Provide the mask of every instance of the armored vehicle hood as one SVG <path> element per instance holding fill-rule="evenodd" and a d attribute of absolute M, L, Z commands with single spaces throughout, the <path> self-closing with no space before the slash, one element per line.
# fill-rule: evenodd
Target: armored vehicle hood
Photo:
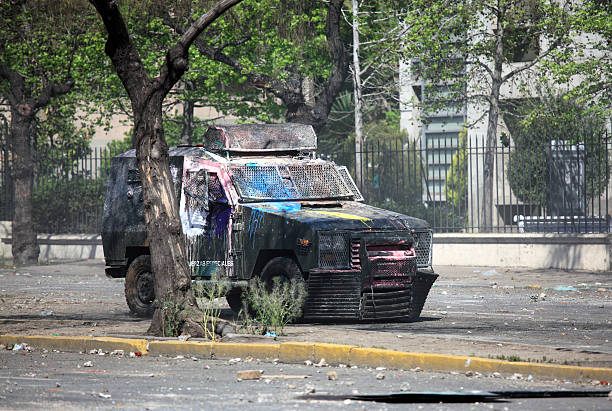
<path fill-rule="evenodd" d="M 343 202 L 275 202 L 247 203 L 242 205 L 259 212 L 272 214 L 307 225 L 314 230 L 371 230 L 375 231 L 386 230 L 414 230 L 430 229 L 429 225 L 426 221 L 354 201 L 347 201 Z"/>

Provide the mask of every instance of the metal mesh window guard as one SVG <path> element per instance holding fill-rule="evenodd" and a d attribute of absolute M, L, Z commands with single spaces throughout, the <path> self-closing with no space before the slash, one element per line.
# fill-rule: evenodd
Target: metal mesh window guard
<path fill-rule="evenodd" d="M 242 198 L 246 200 L 285 200 L 308 199 L 344 198 L 353 196 L 333 164 L 270 165 L 248 164 L 244 165 L 231 167 L 232 178 Z"/>

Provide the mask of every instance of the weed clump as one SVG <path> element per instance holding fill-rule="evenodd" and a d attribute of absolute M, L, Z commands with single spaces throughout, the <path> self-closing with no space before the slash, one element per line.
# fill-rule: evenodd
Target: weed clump
<path fill-rule="evenodd" d="M 242 329 L 254 334 L 274 333 L 275 336 L 284 335 L 284 328 L 287 324 L 296 320 L 302 315 L 302 310 L 307 294 L 304 282 L 300 279 L 293 279 L 289 281 L 284 281 L 279 278 L 274 278 L 270 286 L 258 279 L 254 280 L 252 284 L 243 294 L 243 307 L 239 315 L 243 322 Z"/>
<path fill-rule="evenodd" d="M 198 283 L 194 284 L 194 292 L 197 304 L 200 310 L 201 316 L 200 323 L 205 332 L 205 338 L 215 339 L 215 329 L 220 312 L 220 299 L 226 294 L 228 287 L 220 282 L 214 281 L 214 277 L 210 284 L 205 286 Z"/>

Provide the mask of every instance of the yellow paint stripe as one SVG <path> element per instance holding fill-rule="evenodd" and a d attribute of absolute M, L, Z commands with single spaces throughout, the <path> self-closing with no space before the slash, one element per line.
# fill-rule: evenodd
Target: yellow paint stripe
<path fill-rule="evenodd" d="M 368 228 L 372 228 L 365 222 L 369 221 L 372 221 L 372 219 L 366 217 L 354 215 L 346 213 L 329 211 L 309 210 L 308 209 L 309 212 L 314 213 L 331 216 L 345 219 L 358 220 L 365 224 Z"/>

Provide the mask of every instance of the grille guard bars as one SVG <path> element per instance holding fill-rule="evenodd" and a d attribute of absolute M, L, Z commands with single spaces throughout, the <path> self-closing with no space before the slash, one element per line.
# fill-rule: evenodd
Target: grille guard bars
<path fill-rule="evenodd" d="M 332 269 L 320 268 L 309 273 L 308 284 L 308 295 L 303 318 L 311 320 L 320 319 L 375 320 L 383 319 L 407 321 L 418 320 L 430 289 L 438 276 L 432 272 L 417 270 L 419 256 L 410 243 L 399 241 L 391 242 L 387 239 L 370 239 L 362 238 L 358 242 L 354 237 L 351 242 L 351 269 Z M 421 261 L 430 261 L 431 243 L 431 231 L 416 233 L 426 240 L 416 248 L 427 247 L 427 258 L 421 257 Z"/>

